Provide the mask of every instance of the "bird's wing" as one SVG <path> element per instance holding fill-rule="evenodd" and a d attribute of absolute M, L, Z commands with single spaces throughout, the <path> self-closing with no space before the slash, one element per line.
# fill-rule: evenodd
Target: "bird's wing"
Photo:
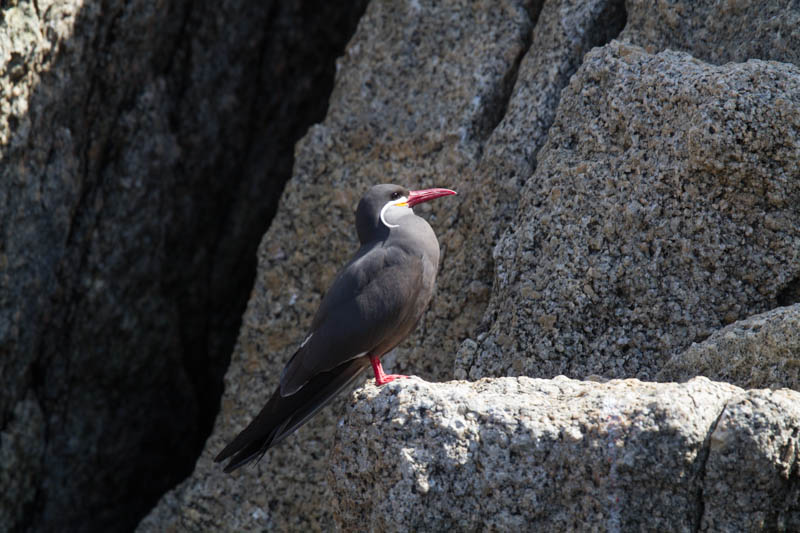
<path fill-rule="evenodd" d="M 295 393 L 317 374 L 334 368 L 346 361 L 366 354 L 377 347 L 389 344 L 388 351 L 408 333 L 400 326 L 416 320 L 413 314 L 423 271 L 423 258 L 399 247 L 383 246 L 379 244 L 360 251 L 337 277 L 325 296 L 313 321 L 311 334 L 285 367 L 281 377 L 281 392 L 284 396 Z"/>
<path fill-rule="evenodd" d="M 424 259 L 391 247 L 377 246 L 362 249 L 337 277 L 322 302 L 313 322 L 312 332 L 284 369 L 279 385 L 267 404 L 256 417 L 214 460 L 219 462 L 232 457 L 224 471 L 229 472 L 258 457 L 287 437 L 324 406 L 339 392 L 353 382 L 370 363 L 362 356 L 377 346 L 393 346 L 407 333 L 401 325 L 416 321 L 413 305 L 423 272 Z"/>

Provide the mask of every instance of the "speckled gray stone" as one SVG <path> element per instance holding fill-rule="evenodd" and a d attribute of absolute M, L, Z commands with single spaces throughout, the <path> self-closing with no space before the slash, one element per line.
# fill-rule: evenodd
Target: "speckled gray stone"
<path fill-rule="evenodd" d="M 325 121 L 313 127 L 297 146 L 293 179 L 287 184 L 278 212 L 258 251 L 259 270 L 228 374 L 218 422 L 191 477 L 164 497 L 152 514 L 140 525 L 139 531 L 184 530 L 330 530 L 333 524 L 327 503 L 331 497 L 324 477 L 337 413 L 345 399 L 331 405 L 256 465 L 227 474 L 210 459 L 259 411 L 276 385 L 280 371 L 303 337 L 322 295 L 339 268 L 357 248 L 353 212 L 362 193 L 375 182 L 397 182 L 411 187 L 446 186 L 459 190 L 462 170 L 476 161 L 507 100 L 519 56 L 524 51 L 531 22 L 526 2 L 411 2 L 375 1 L 370 4 L 338 67 L 338 75 Z M 440 236 L 456 222 L 455 209 L 461 196 L 444 199 L 419 209 Z M 448 255 L 451 246 L 443 241 L 442 254 Z M 452 358 L 452 352 L 430 356 Z M 413 368 L 425 376 L 426 367 Z M 420 328 L 431 327 L 426 317 Z M 396 370 L 390 358 L 386 366 Z"/>
<path fill-rule="evenodd" d="M 682 381 L 700 375 L 719 381 L 724 381 L 745 388 L 789 388 L 800 392 L 800 303 L 786 307 L 782 307 L 738 321 L 716 332 L 703 342 L 693 344 L 686 350 L 672 357 L 656 376 L 659 381 Z"/>
<path fill-rule="evenodd" d="M 480 159 L 464 171 L 459 191 L 463 199 L 457 206 L 457 222 L 440 237 L 449 252 L 443 259 L 438 282 L 438 290 L 423 328 L 410 340 L 408 352 L 400 352 L 401 371 L 418 374 L 421 366 L 427 371 L 421 375 L 450 380 L 453 376 L 453 356 L 462 340 L 473 333 L 483 317 L 490 296 L 494 265 L 492 255 L 494 246 L 511 221 L 524 184 L 536 166 L 536 155 L 544 143 L 556 111 L 561 92 L 581 62 L 584 54 L 594 46 L 604 44 L 619 32 L 624 22 L 624 8 L 620 0 L 557 0 L 543 4 L 531 34 L 531 43 L 521 60 L 513 90 L 502 118 L 488 139 Z"/>
<path fill-rule="evenodd" d="M 696 531 L 700 523 L 718 532 L 737 523 L 750 525 L 749 530 L 772 530 L 779 524 L 796 525 L 800 503 L 796 498 L 800 480 L 797 433 L 800 428 L 800 394 L 792 391 L 746 391 L 699 377 L 684 384 L 660 384 L 617 379 L 606 383 L 582 382 L 559 377 L 551 380 L 503 378 L 433 384 L 417 379 L 403 380 L 378 389 L 370 384 L 353 393 L 348 413 L 338 427 L 328 473 L 336 498 L 335 516 L 342 531 L 512 531 L 525 530 L 548 531 Z"/>
<path fill-rule="evenodd" d="M 699 495 L 704 506 L 699 531 L 800 531 L 800 394 L 786 389 L 776 390 L 752 390 L 735 396 L 728 401 L 710 436 L 702 491 Z"/>
<path fill-rule="evenodd" d="M 627 24 L 620 38 L 645 48 L 648 52 L 654 53 L 668 49 L 690 52 L 694 57 L 712 63 L 743 62 L 753 58 L 786 62 L 800 65 L 800 4 L 795 0 L 760 0 L 756 2 L 745 0 L 718 1 L 713 0 L 626 0 Z"/>
<path fill-rule="evenodd" d="M 512 227 L 496 248 L 495 286 L 486 319 L 492 323 L 488 333 L 461 345 L 456 375 L 475 377 L 511 375 L 550 376 L 558 375 L 652 378 L 670 357 L 733 321 L 771 308 L 787 298 L 800 277 L 800 167 L 800 69 L 789 64 L 753 61 L 716 67 L 675 51 L 651 55 L 637 47 L 615 42 L 590 52 L 565 91 L 534 175 L 526 182 Z"/>

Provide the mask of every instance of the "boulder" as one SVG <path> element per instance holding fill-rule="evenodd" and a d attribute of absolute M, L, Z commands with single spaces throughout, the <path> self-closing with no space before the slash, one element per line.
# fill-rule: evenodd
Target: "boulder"
<path fill-rule="evenodd" d="M 451 379 L 453 375 L 453 356 L 463 338 L 473 335 L 483 318 L 491 293 L 494 265 L 492 250 L 513 219 L 523 186 L 536 167 L 536 159 L 554 119 L 562 91 L 582 61 L 583 55 L 593 47 L 604 44 L 618 33 L 624 24 L 624 8 L 620 0 L 558 0 L 543 4 L 531 32 L 529 46 L 521 56 L 512 90 L 504 112 L 485 144 L 480 158 L 463 172 L 458 190 L 464 200 L 457 203 L 457 221 L 439 238 L 448 252 L 443 258 L 438 281 L 438 290 L 425 321 L 425 326 L 397 351 L 402 371 L 421 374 L 438 379 Z"/>
<path fill-rule="evenodd" d="M 418 379 L 402 380 L 380 388 L 368 385 L 354 393 L 346 415 L 338 428 L 330 460 L 329 483 L 334 487 L 336 523 L 342 531 L 521 531 L 615 531 L 648 530 L 671 531 L 795 530 L 800 524 L 800 392 L 745 390 L 699 377 L 684 383 L 647 383 L 632 379 L 597 382 L 572 380 L 561 376 L 549 380 L 525 378 L 493 378 L 470 382 L 428 383 Z"/>
<path fill-rule="evenodd" d="M 616 41 L 590 52 L 562 95 L 557 114 L 533 176 L 525 183 L 511 228 L 495 249 L 496 279 L 486 319 L 491 325 L 486 334 L 461 344 L 455 375 L 475 379 L 486 376 L 525 375 L 548 377 L 556 375 L 653 378 L 669 358 L 734 321 L 772 308 L 791 298 L 800 275 L 800 181 L 800 69 L 790 64 L 755 60 L 721 66 L 706 64 L 684 53 L 668 51 L 653 55 L 638 47 Z"/>
<path fill-rule="evenodd" d="M 626 529 L 798 529 L 797 398 L 790 390 L 738 390 L 797 385 L 795 308 L 800 300 L 800 32 L 800 12 L 793 1 L 742 2 L 634 0 L 391 1 L 355 2 L 185 2 L 7 1 L 0 6 L 0 428 L 0 530 L 129 530 L 167 489 L 195 470 L 153 508 L 138 530 L 285 530 L 457 528 Z M 416 332 L 383 362 L 388 368 L 433 380 L 499 378 L 437 385 L 415 380 L 358 391 L 337 436 L 334 463 L 328 463 L 335 427 L 348 402 L 345 396 L 256 465 L 226 476 L 211 459 L 263 406 L 334 274 L 356 248 L 352 211 L 361 193 L 376 181 L 456 188 L 460 196 L 418 208 L 438 233 L 443 249 L 438 293 Z M 633 378 L 689 381 L 683 384 L 604 380 Z M 337 65 L 333 64 L 360 18 L 357 31 Z M 691 378 L 699 372 L 732 385 Z"/>
<path fill-rule="evenodd" d="M 722 381 L 746 388 L 787 388 L 800 391 L 800 303 L 786 307 L 782 307 L 738 321 L 715 332 L 707 339 L 699 343 L 694 343 L 686 350 L 672 357 L 659 372 L 656 377 L 658 381 L 683 381 L 699 375 L 718 381 Z"/>
<path fill-rule="evenodd" d="M 696 225 L 711 225 L 699 246 L 708 257 L 696 269 L 701 282 L 720 256 L 712 229 L 718 218 L 729 222 L 722 229 L 736 234 L 742 222 L 730 206 L 740 192 L 725 182 L 729 169 L 707 168 L 718 155 L 733 169 L 739 156 L 725 156 L 739 128 L 767 112 L 790 119 L 785 127 L 768 117 L 771 140 L 794 130 L 794 72 L 791 66 L 761 63 L 717 68 L 673 51 L 654 56 L 635 46 L 619 43 L 582 55 L 614 36 L 624 19 L 619 2 L 564 2 L 509 5 L 504 15 L 486 13 L 479 7 L 467 18 L 458 2 L 437 5 L 372 2 L 341 62 L 327 118 L 298 144 L 295 170 L 276 217 L 259 250 L 259 272 L 228 375 L 219 422 L 191 477 L 164 498 L 139 529 L 269 529 L 332 528 L 330 488 L 322 482 L 334 426 L 344 402 L 334 404 L 255 466 L 225 477 L 210 458 L 258 412 L 277 381 L 277 374 L 303 336 L 309 320 L 333 275 L 355 248 L 351 213 L 362 190 L 377 181 L 395 181 L 415 186 L 451 186 L 460 192 L 458 199 L 423 209 L 441 239 L 443 255 L 438 293 L 419 330 L 386 361 L 395 370 L 440 380 L 450 376 L 452 351 L 464 335 L 470 335 L 458 351 L 454 374 L 461 378 L 525 374 L 549 377 L 561 373 L 652 377 L 667 358 L 726 323 L 786 300 L 795 272 L 781 260 L 793 254 L 793 234 L 770 233 L 720 267 L 726 269 L 753 250 L 774 249 L 781 259 L 759 269 L 759 282 L 771 271 L 780 272 L 763 294 L 746 284 L 725 297 L 722 277 L 713 288 L 724 300 L 705 307 L 691 289 L 672 296 L 669 309 L 680 317 L 673 327 L 658 314 L 632 326 L 637 334 L 653 325 L 669 330 L 653 348 L 640 338 L 626 339 L 626 285 L 645 314 L 651 287 L 662 270 L 685 266 L 654 263 L 641 279 L 636 272 L 633 226 L 642 230 L 657 217 L 643 207 L 620 223 L 617 203 L 625 198 L 624 208 L 663 200 L 672 219 L 712 211 Z M 594 271 L 600 294 L 590 301 L 571 289 L 549 295 L 516 280 L 539 278 L 543 287 L 565 272 L 579 280 L 588 274 L 570 262 L 570 247 L 586 247 L 583 214 L 577 205 L 612 225 L 604 241 L 591 234 L 593 246 L 605 251 L 607 269 Z M 736 172 L 761 184 L 769 161 L 778 156 L 777 197 L 791 197 L 792 149 L 758 141 L 737 149 L 751 159 Z M 573 221 L 545 251 L 564 253 L 534 272 L 533 247 L 517 258 L 518 240 L 528 245 L 553 203 L 563 202 L 556 215 Z M 750 76 L 769 89 L 757 112 L 740 118 L 732 109 L 718 117 L 718 107 L 728 99 L 747 107 L 757 97 L 748 90 Z M 585 336 L 588 352 L 578 345 L 533 350 L 531 339 L 546 343 L 552 330 L 565 325 L 566 335 Z M 670 214 L 676 202 L 670 194 L 682 168 L 703 178 L 693 190 L 688 176 L 678 204 L 689 213 Z M 675 249 L 663 224 L 651 237 L 657 241 L 647 260 Z M 730 124 L 705 146 L 701 119 Z M 552 176 L 540 178 L 540 167 L 553 175 L 562 171 L 570 187 L 546 188 Z M 666 102 L 654 119 L 640 100 L 658 95 Z M 794 217 L 784 198 L 773 211 L 785 228 Z M 709 207 L 700 200 L 716 186 L 728 203 Z M 604 334 L 614 339 L 598 356 L 591 343 Z M 626 267 L 633 280 L 603 277 L 612 269 Z M 680 297 L 700 309 L 701 321 L 684 310 Z M 689 141 L 709 152 L 687 156 Z M 599 182 L 609 197 L 578 194 L 596 190 Z M 753 210 L 744 216 L 749 224 L 764 212 Z M 626 198 L 631 189 L 644 196 L 633 202 Z M 621 324 L 618 332 L 602 330 L 605 324 Z M 610 128 L 601 120 L 617 111 Z M 721 76 L 725 83 L 716 89 L 710 82 Z M 698 524 L 700 511 L 684 522 Z M 622 160 L 629 172 L 616 175 Z M 742 291 L 746 298 L 730 311 Z M 621 108 L 608 110 L 604 99 Z M 637 179 L 651 181 L 626 188 Z M 692 125 L 692 138 L 681 128 Z"/>

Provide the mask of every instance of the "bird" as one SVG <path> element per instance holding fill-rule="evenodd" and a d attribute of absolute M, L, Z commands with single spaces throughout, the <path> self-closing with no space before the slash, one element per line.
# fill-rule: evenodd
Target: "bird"
<path fill-rule="evenodd" d="M 380 184 L 371 187 L 360 200 L 356 209 L 355 222 L 360 248 L 338 274 L 325 294 L 311 323 L 310 331 L 282 370 L 278 385 L 267 403 L 258 414 L 214 459 L 217 463 L 230 459 L 223 472 L 231 472 L 252 461 L 256 461 L 298 429 L 371 366 L 378 387 L 405 376 L 385 373 L 379 359 L 394 348 L 412 332 L 432 298 L 440 254 L 439 243 L 433 230 L 426 220 L 413 213 L 413 206 L 457 192 L 442 188 L 411 190 L 395 184 Z"/>

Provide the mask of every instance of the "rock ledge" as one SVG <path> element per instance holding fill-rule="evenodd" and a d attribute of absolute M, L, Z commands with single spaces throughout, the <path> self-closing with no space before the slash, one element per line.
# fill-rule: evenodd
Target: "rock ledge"
<path fill-rule="evenodd" d="M 616 380 L 604 383 L 577 381 L 560 376 L 554 379 L 503 378 L 433 384 L 416 378 L 393 383 L 379 389 L 369 384 L 353 393 L 347 416 L 340 422 L 330 462 L 329 481 L 336 496 L 333 513 L 343 531 L 362 530 L 366 524 L 379 531 L 420 530 L 505 530 L 646 529 L 674 531 L 780 529 L 800 529 L 800 477 L 798 460 L 800 423 L 800 393 L 786 389 L 748 391 L 701 377 L 682 384 Z"/>

